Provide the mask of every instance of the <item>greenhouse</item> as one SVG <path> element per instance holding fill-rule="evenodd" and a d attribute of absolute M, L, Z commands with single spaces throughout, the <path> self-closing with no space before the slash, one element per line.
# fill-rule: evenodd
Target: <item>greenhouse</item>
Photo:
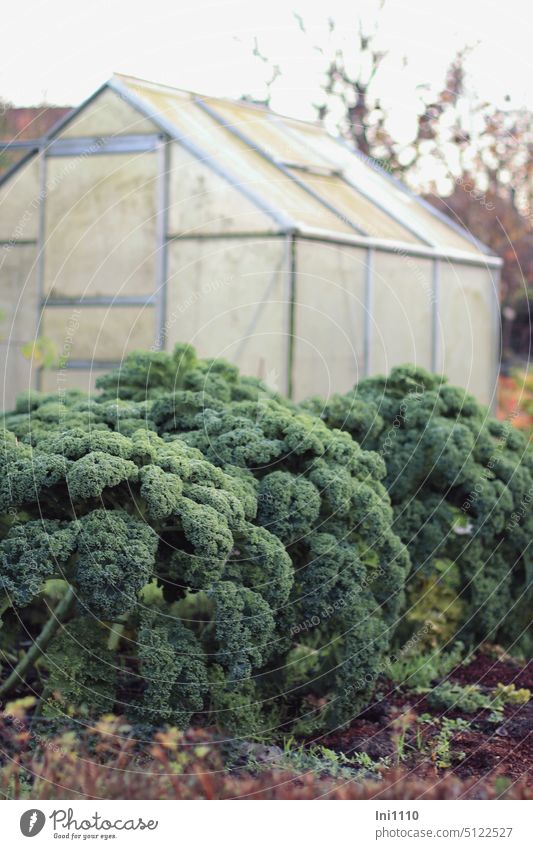
<path fill-rule="evenodd" d="M 21 144 L 22 156 L 3 178 L 0 189 L 2 359 L 4 408 L 28 385 L 52 392 L 74 387 L 92 388 L 96 378 L 137 348 L 171 349 L 176 342 L 190 342 L 204 357 L 222 357 L 296 399 L 345 391 L 364 376 L 387 372 L 395 365 L 411 361 L 466 387 L 484 404 L 493 404 L 499 352 L 498 278 L 501 262 L 473 237 L 319 125 L 282 117 L 253 103 L 205 97 L 124 76 L 115 76 L 43 138 Z"/>

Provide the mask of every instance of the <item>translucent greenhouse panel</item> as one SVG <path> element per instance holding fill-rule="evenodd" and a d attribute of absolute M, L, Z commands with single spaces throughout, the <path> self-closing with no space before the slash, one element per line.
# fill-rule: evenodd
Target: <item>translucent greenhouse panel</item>
<path fill-rule="evenodd" d="M 123 100 L 116 93 L 109 89 L 105 89 L 81 111 L 79 115 L 72 119 L 58 137 L 84 137 L 128 134 L 147 134 L 157 132 L 157 127 L 148 119 Z"/>
<path fill-rule="evenodd" d="M 441 249 L 452 249 L 481 255 L 479 249 L 467 238 L 420 203 L 414 195 L 386 175 L 372 159 L 365 160 L 362 155 L 352 152 L 349 148 L 333 138 L 324 131 L 296 122 L 287 122 L 292 133 L 306 143 L 315 156 L 319 154 L 329 161 L 331 167 L 341 169 L 346 177 L 372 200 L 386 209 L 407 227 L 412 227 L 416 232 Z"/>
<path fill-rule="evenodd" d="M 35 377 L 29 359 L 31 344 L 35 340 L 38 314 L 38 298 L 35 263 L 37 249 L 35 245 L 17 244 L 0 248 L 0 337 L 1 409 L 11 409 L 17 395 L 26 390 Z"/>
<path fill-rule="evenodd" d="M 328 165 L 327 160 L 300 141 L 296 135 L 289 134 L 285 128 L 283 120 L 265 108 L 228 101 L 210 98 L 205 101 L 233 127 L 249 136 L 253 142 L 264 150 L 272 157 L 283 162 L 299 164 L 298 165 L 323 167 Z"/>
<path fill-rule="evenodd" d="M 297 265 L 295 305 L 293 378 L 294 396 L 297 400 L 316 394 L 326 398 L 334 392 L 346 392 L 364 375 L 364 343 L 363 339 L 364 319 L 364 287 L 366 260 L 365 250 L 303 240 L 297 242 Z"/>
<path fill-rule="evenodd" d="M 232 135 L 227 129 L 206 113 L 192 100 L 191 95 L 171 88 L 151 84 L 125 77 L 118 78 L 133 93 L 143 99 L 147 107 L 158 113 L 168 122 L 172 123 L 179 134 L 199 147 L 203 156 L 225 170 L 245 188 L 252 190 L 274 209 L 284 214 L 294 221 L 313 227 L 344 233 L 353 233 L 352 229 L 338 217 L 328 210 L 285 175 L 273 164 L 267 161 L 252 147 Z M 275 223 L 270 225 L 269 230 L 279 229 Z"/>
<path fill-rule="evenodd" d="M 153 307 L 135 307 L 50 307 L 44 310 L 41 325 L 41 333 L 44 339 L 51 342 L 59 358 L 94 361 L 97 368 L 98 361 L 120 361 L 125 355 L 133 350 L 150 348 L 155 338 L 155 313 Z"/>
<path fill-rule="evenodd" d="M 168 231 L 171 235 L 197 233 L 221 234 L 229 232 L 266 232 L 279 229 L 274 220 L 245 197 L 239 191 L 177 144 L 172 144 L 170 156 Z"/>
<path fill-rule="evenodd" d="M 447 376 L 452 384 L 457 384 L 465 388 L 485 404 L 492 404 L 495 385 L 495 377 L 498 348 L 498 335 L 495 288 L 490 271 L 482 267 L 443 263 L 440 267 L 440 300 L 439 317 L 440 365 L 443 374 Z"/>
<path fill-rule="evenodd" d="M 285 240 L 251 237 L 243 239 L 176 240 L 169 244 L 168 308 L 163 335 L 168 351 L 178 342 L 192 343 L 202 356 L 224 358 L 238 365 L 243 373 L 263 378 L 271 387 L 282 391 L 286 388 L 287 312 L 285 293 L 288 280 L 288 258 Z"/>
<path fill-rule="evenodd" d="M 36 331 L 38 311 L 38 298 L 36 265 L 37 251 L 36 245 L 16 244 L 0 248 L 0 343 L 5 344 L 23 344 L 34 339 Z"/>
<path fill-rule="evenodd" d="M 23 240 L 37 240 L 39 229 L 40 191 L 39 158 L 36 154 L 26 164 L 21 166 L 0 188 L 0 240 L 10 243 Z"/>
<path fill-rule="evenodd" d="M 412 233 L 401 225 L 339 177 L 326 175 L 313 175 L 295 172 L 303 182 L 316 192 L 343 216 L 357 226 L 362 233 L 373 238 L 420 244 L 420 240 L 414 237 Z"/>
<path fill-rule="evenodd" d="M 370 319 L 370 374 L 387 374 L 393 366 L 412 362 L 428 370 L 431 366 L 432 328 L 432 260 L 409 256 L 404 253 L 393 253 L 375 252 L 374 262 Z"/>
<path fill-rule="evenodd" d="M 47 182 L 50 187 L 46 203 L 45 291 L 49 296 L 87 296 L 146 295 L 154 291 L 156 268 L 156 189 L 157 157 L 154 152 L 131 155 L 97 155 L 85 157 L 58 157 L 47 160 Z"/>
<path fill-rule="evenodd" d="M 96 368 L 92 369 L 72 369 L 66 368 L 61 370 L 44 370 L 41 375 L 40 381 L 41 391 L 49 393 L 57 393 L 59 399 L 64 392 L 73 389 L 77 389 L 85 392 L 98 394 L 95 388 L 95 382 L 98 377 L 109 372 L 109 368 L 102 369 Z"/>
<path fill-rule="evenodd" d="M 35 387 L 37 374 L 28 356 L 24 354 L 20 345 L 8 345 L 1 341 L 0 346 L 0 409 L 6 411 L 13 409 L 17 396 Z"/>

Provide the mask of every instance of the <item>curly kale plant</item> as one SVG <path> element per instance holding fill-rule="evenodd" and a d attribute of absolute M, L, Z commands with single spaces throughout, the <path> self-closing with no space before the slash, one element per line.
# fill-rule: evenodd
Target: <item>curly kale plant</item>
<path fill-rule="evenodd" d="M 408 620 L 432 620 L 446 640 L 458 631 L 474 640 L 490 638 L 512 643 L 523 638 L 530 616 L 533 561 L 530 542 L 533 536 L 533 455 L 522 434 L 514 429 L 511 421 L 497 421 L 465 391 L 448 385 L 445 380 L 413 366 L 394 368 L 389 376 L 363 380 L 349 394 L 332 396 L 326 403 L 316 398 L 303 405 L 332 427 L 348 432 L 364 447 L 380 453 L 388 469 L 385 480 L 394 509 L 394 528 L 409 549 L 413 569 L 408 586 Z"/>
<path fill-rule="evenodd" d="M 191 349 L 181 347 L 173 354 L 136 354 L 126 360 L 121 370 L 100 380 L 102 395 L 91 399 L 75 391 L 59 399 L 34 392 L 3 420 L 0 548 L 4 619 L 0 640 L 9 673 L 6 641 L 32 638 L 33 644 L 0 686 L 0 695 L 26 679 L 35 687 L 35 663 L 46 672 L 43 697 L 47 711 L 74 704 L 88 713 L 114 709 L 148 723 L 213 723 L 240 732 L 290 726 L 302 718 L 317 725 L 347 721 L 368 702 L 401 609 L 408 554 L 392 528 L 393 513 L 383 483 L 385 465 L 378 455 L 361 449 L 349 434 L 328 427 L 315 416 L 301 413 L 222 361 L 198 361 Z M 52 598 L 60 595 L 59 605 L 50 612 Z"/>

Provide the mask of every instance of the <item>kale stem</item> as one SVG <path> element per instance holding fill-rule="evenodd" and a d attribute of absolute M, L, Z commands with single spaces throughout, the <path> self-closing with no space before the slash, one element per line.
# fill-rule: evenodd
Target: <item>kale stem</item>
<path fill-rule="evenodd" d="M 0 601 L 0 627 L 2 627 L 2 622 L 1 620 L 4 613 L 10 608 L 12 604 L 11 600 L 6 593 L 4 600 Z"/>
<path fill-rule="evenodd" d="M 107 648 L 112 651 L 115 651 L 117 649 L 125 629 L 125 624 L 126 616 L 121 617 L 122 621 L 117 621 L 112 623 L 107 643 Z"/>
<path fill-rule="evenodd" d="M 17 684 L 23 681 L 23 677 L 28 670 L 34 665 L 37 660 L 45 651 L 48 645 L 60 626 L 61 622 L 68 612 L 71 605 L 75 597 L 75 591 L 70 585 L 68 590 L 52 612 L 50 617 L 29 650 L 21 659 L 6 680 L 0 687 L 0 696 L 4 696 L 10 692 Z"/>

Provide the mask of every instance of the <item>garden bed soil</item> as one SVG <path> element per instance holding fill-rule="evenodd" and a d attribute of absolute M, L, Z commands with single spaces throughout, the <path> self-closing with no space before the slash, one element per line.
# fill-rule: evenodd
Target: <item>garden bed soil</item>
<path fill-rule="evenodd" d="M 472 779 L 482 781 L 499 779 L 504 787 L 519 781 L 533 788 L 533 700 L 524 705 L 506 706 L 501 724 L 489 721 L 489 711 L 483 710 L 467 714 L 457 710 L 436 711 L 429 706 L 424 696 L 402 691 L 389 682 L 384 681 L 378 699 L 347 728 L 312 740 L 313 744 L 322 745 L 349 756 L 358 753 L 367 753 L 373 760 L 386 759 L 392 764 L 397 764 L 414 776 L 428 781 L 452 773 L 462 779 Z M 480 654 L 467 665 L 457 667 L 449 676 L 452 681 L 465 685 L 475 684 L 488 690 L 499 683 L 533 690 L 533 662 L 524 666 L 504 655 L 499 658 L 489 654 Z M 453 732 L 452 739 L 453 754 L 449 768 L 438 767 L 437 740 L 443 718 L 467 720 L 469 728 Z M 419 718 L 424 714 L 431 714 L 431 721 L 420 723 Z M 406 734 L 401 742 L 402 731 Z"/>

